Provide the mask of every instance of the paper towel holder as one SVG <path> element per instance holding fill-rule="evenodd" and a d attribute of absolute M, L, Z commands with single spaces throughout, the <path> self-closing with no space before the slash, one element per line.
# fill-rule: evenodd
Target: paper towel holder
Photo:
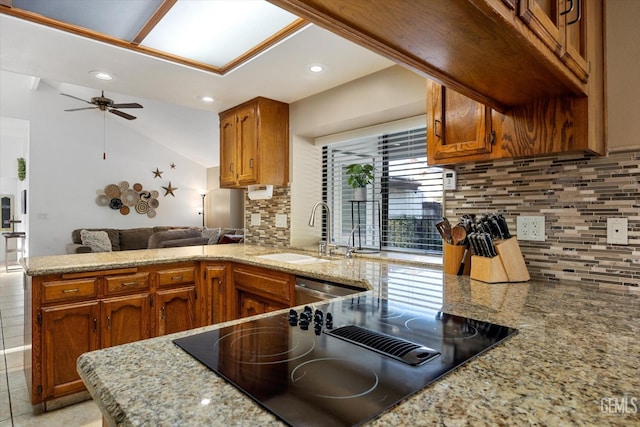
<path fill-rule="evenodd" d="M 273 194 L 273 185 L 265 185 L 259 184 L 257 185 L 249 185 L 247 194 L 250 200 L 260 200 L 271 199 Z"/>

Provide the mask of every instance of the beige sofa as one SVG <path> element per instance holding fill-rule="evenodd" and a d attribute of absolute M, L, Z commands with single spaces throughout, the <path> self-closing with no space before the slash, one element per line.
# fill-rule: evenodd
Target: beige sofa
<path fill-rule="evenodd" d="M 238 243 L 243 241 L 243 230 L 231 228 L 207 228 L 158 226 L 159 227 L 149 227 L 126 229 L 96 228 L 77 229 L 72 231 L 72 242 L 66 245 L 67 254 L 94 252 L 91 247 L 83 244 L 81 234 L 82 230 L 106 232 L 111 244 L 112 251 L 135 250 L 157 248 L 188 246 L 229 243 Z"/>

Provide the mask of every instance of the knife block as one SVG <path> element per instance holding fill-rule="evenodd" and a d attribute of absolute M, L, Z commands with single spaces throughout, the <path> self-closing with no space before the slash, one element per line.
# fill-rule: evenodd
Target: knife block
<path fill-rule="evenodd" d="M 521 282 L 530 280 L 530 276 L 516 238 L 514 237 L 504 240 L 495 242 L 497 256 L 492 258 L 477 256 L 472 256 L 471 265 L 470 278 L 489 283 L 514 282 Z"/>
<path fill-rule="evenodd" d="M 443 241 L 443 271 L 447 274 L 457 274 L 463 258 L 466 247 L 465 245 L 452 245 Z M 463 275 L 469 275 L 471 268 L 471 250 L 468 250 L 465 262 L 465 266 L 463 271 Z"/>

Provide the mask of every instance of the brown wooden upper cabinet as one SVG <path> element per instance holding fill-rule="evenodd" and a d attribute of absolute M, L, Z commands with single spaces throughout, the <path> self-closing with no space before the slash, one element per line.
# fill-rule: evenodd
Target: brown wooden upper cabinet
<path fill-rule="evenodd" d="M 492 150 L 492 146 L 495 141 L 495 133 L 492 128 L 491 109 L 482 104 L 443 86 L 433 81 L 428 80 L 427 87 L 427 118 L 428 164 L 435 164 L 450 163 L 461 157 L 465 157 L 466 161 L 486 158 Z"/>
<path fill-rule="evenodd" d="M 220 186 L 224 188 L 243 188 L 249 185 L 260 184 L 287 185 L 289 178 L 289 109 L 288 104 L 261 97 L 259 97 L 220 113 Z"/>
<path fill-rule="evenodd" d="M 588 69 L 586 44 L 587 34 L 587 14 L 590 13 L 587 0 L 520 0 L 518 14 L 525 23 L 540 39 L 547 47 L 551 49 L 572 72 L 583 82 L 587 82 L 589 74 Z"/>
<path fill-rule="evenodd" d="M 560 13 L 571 8 L 570 0 L 432 0 L 426 1 L 404 0 L 382 1 L 360 0 L 339 1 L 331 0 L 268 0 L 280 7 L 442 84 L 501 113 L 505 113 L 517 106 L 529 104 L 541 99 L 565 96 L 591 96 L 592 92 L 586 83 L 588 66 L 584 59 L 588 56 L 591 65 L 589 80 L 603 63 L 592 55 L 591 49 L 602 51 L 602 0 L 573 0 L 573 10 L 565 15 Z M 573 24 L 579 10 L 581 18 Z"/>

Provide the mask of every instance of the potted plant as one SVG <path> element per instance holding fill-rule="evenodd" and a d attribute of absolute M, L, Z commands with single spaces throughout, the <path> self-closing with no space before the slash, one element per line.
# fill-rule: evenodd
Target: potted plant
<path fill-rule="evenodd" d="M 346 167 L 346 173 L 348 177 L 347 183 L 354 189 L 354 200 L 358 201 L 362 201 L 366 200 L 366 185 L 367 185 L 373 182 L 374 177 L 373 173 L 374 169 L 373 165 L 369 164 L 351 164 Z"/>

